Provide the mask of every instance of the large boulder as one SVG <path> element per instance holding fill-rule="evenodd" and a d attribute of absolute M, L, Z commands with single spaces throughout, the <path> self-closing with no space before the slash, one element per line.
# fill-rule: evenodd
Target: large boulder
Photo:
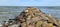
<path fill-rule="evenodd" d="M 27 8 L 20 13 L 21 14 L 17 16 L 14 21 L 14 24 L 19 24 L 20 26 L 21 27 L 60 27 L 59 25 L 60 25 L 56 18 L 52 16 L 46 14 L 42 12 L 40 12 L 42 11 L 37 8 L 29 7 Z"/>

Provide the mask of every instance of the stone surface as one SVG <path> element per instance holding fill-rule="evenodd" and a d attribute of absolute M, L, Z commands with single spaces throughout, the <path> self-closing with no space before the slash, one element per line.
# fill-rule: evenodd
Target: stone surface
<path fill-rule="evenodd" d="M 56 18 L 52 16 L 46 14 L 42 12 L 40 12 L 42 11 L 37 8 L 29 7 L 27 8 L 25 8 L 27 9 L 22 12 L 21 13 L 19 16 L 17 16 L 12 24 L 13 25 L 8 24 L 10 25 L 7 25 L 12 27 L 14 24 L 19 24 L 19 26 L 17 26 L 17 27 L 21 26 L 19 27 L 60 27 L 59 25 L 60 25 Z"/>

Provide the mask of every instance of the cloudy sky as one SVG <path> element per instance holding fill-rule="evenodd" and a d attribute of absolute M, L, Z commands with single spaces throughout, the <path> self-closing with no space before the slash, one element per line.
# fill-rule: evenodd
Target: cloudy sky
<path fill-rule="evenodd" d="M 0 6 L 60 6 L 60 0 L 0 0 Z"/>

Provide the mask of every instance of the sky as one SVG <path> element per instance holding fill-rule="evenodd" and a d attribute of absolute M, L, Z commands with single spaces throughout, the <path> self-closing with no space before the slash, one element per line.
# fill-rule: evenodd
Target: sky
<path fill-rule="evenodd" d="M 0 6 L 60 6 L 60 0 L 0 0 Z"/>

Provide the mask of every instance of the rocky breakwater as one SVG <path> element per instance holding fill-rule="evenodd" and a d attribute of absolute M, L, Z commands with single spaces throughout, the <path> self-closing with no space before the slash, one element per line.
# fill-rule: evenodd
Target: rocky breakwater
<path fill-rule="evenodd" d="M 40 12 L 42 11 L 37 8 L 29 7 L 24 10 L 22 11 L 24 12 L 19 13 L 21 14 L 17 16 L 12 24 L 8 24 L 8 27 L 56 27 L 60 27 L 59 25 L 60 25 L 58 21 L 55 17 L 50 16 L 42 12 Z M 14 25 L 15 25 L 16 26 L 14 26 Z"/>

